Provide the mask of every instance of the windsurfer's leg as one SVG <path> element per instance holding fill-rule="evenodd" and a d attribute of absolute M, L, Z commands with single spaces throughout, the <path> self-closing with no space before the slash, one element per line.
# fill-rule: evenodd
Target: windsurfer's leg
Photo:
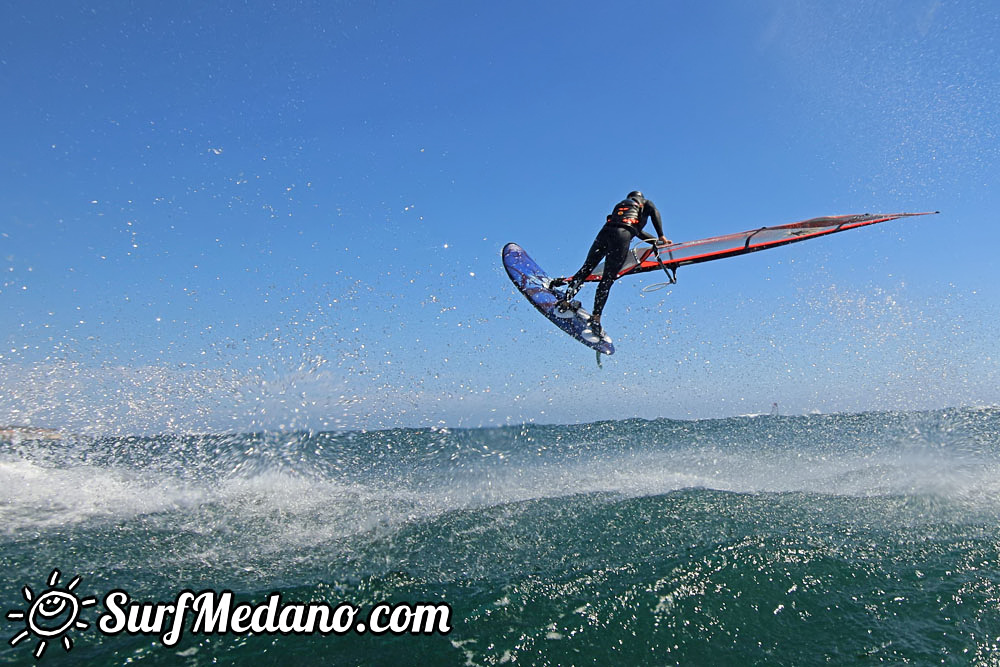
<path fill-rule="evenodd" d="M 614 274 L 606 271 L 598 285 L 595 295 L 594 305 L 591 320 L 596 323 L 600 322 L 601 316 L 609 295 L 611 287 L 614 281 Z"/>
<path fill-rule="evenodd" d="M 631 235 L 626 231 L 622 234 L 618 234 L 615 243 L 608 249 L 601 280 L 598 285 L 595 296 L 594 306 L 591 319 L 592 323 L 599 325 L 602 313 L 607 301 L 611 287 L 618 275 L 628 256 Z"/>
<path fill-rule="evenodd" d="M 581 288 L 586 278 L 600 262 L 605 256 L 607 252 L 607 247 L 600 233 L 593 243 L 582 266 L 571 279 L 568 286 L 564 300 L 568 301 L 572 299 Z"/>

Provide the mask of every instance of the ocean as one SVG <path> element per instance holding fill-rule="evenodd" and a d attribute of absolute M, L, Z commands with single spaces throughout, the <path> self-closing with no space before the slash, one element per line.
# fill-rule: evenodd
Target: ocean
<path fill-rule="evenodd" d="M 0 446 L 0 663 L 33 664 L 39 644 L 45 644 L 39 664 L 81 664 L 588 665 L 1000 664 L 1000 408 L 922 412 L 740 417 L 702 421 L 628 420 L 576 425 L 534 425 L 473 429 L 404 429 L 367 432 L 42 439 L 12 438 Z M 447 605 L 447 623 L 425 633 L 397 632 L 195 632 L 193 614 L 178 642 L 168 646 L 159 630 L 104 632 L 97 621 L 110 613 L 106 596 L 115 589 L 148 606 L 179 600 L 180 591 L 232 592 L 233 600 L 258 610 L 277 592 L 285 603 L 351 605 L 363 616 L 380 605 Z M 33 604 L 47 591 L 91 602 L 45 624 Z"/>

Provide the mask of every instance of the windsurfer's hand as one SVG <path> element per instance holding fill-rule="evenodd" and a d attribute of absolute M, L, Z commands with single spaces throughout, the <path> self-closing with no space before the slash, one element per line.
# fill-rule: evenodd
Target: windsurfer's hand
<path fill-rule="evenodd" d="M 658 240 L 658 245 L 662 246 L 671 245 L 672 241 L 667 239 L 663 236 L 661 236 Z"/>

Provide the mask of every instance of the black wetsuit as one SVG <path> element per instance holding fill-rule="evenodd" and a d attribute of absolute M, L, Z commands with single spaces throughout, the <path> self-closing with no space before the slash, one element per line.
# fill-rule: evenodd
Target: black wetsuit
<path fill-rule="evenodd" d="M 646 240 L 651 240 L 663 236 L 662 221 L 659 211 L 651 201 L 628 198 L 616 204 L 604 227 L 599 232 L 590 249 L 583 265 L 570 281 L 567 293 L 570 299 L 579 290 L 586 278 L 603 258 L 605 263 L 601 279 L 596 291 L 592 316 L 599 321 L 613 283 L 626 260 L 632 240 L 637 236 Z M 657 237 L 643 231 L 644 226 L 651 217 Z"/>

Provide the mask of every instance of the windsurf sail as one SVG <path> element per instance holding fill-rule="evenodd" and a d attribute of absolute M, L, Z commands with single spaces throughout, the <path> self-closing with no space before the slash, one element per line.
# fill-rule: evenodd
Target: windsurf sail
<path fill-rule="evenodd" d="M 675 272 L 678 267 L 745 254 L 900 218 L 928 215 L 938 212 L 924 212 L 920 213 L 862 214 L 820 217 L 783 225 L 764 227 L 748 231 L 658 247 L 643 244 L 635 245 L 617 277 L 657 270 L 666 270 Z M 604 264 L 602 262 L 586 280 L 597 281 L 602 277 Z"/>

